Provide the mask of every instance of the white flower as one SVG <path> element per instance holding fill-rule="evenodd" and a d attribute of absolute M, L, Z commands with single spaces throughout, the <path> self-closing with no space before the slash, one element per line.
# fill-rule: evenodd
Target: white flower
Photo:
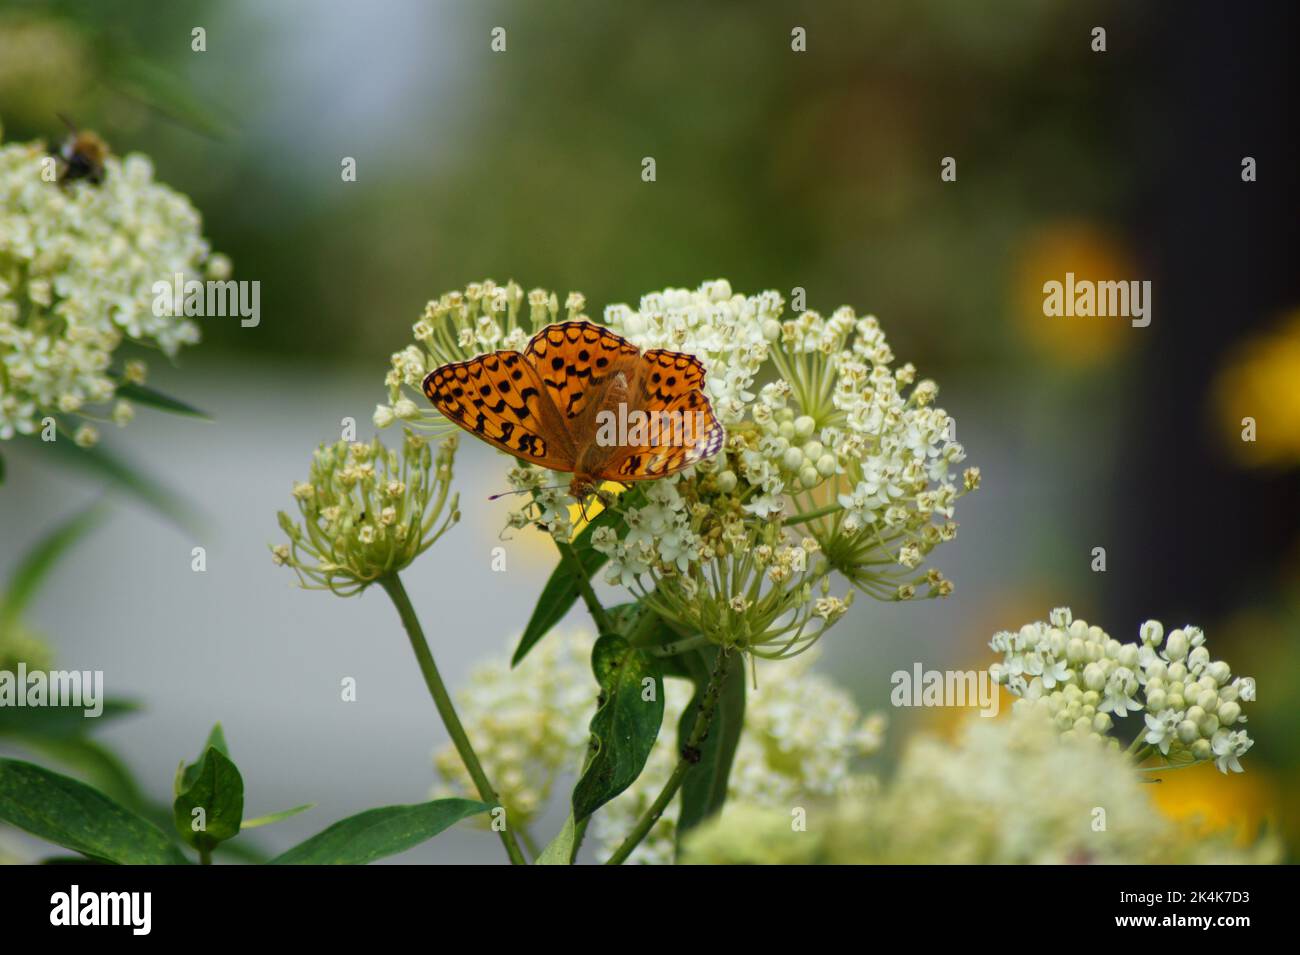
<path fill-rule="evenodd" d="M 1242 773 L 1243 769 L 1238 759 L 1252 747 L 1253 742 L 1244 731 L 1234 731 L 1220 730 L 1214 734 L 1211 743 L 1217 768 L 1224 774 L 1231 772 Z"/>
<path fill-rule="evenodd" d="M 1148 730 L 1145 737 L 1145 742 L 1157 746 L 1162 754 L 1168 755 L 1170 746 L 1176 737 L 1176 730 L 1184 715 L 1182 711 L 1166 710 L 1158 714 L 1147 713 L 1145 719 Z"/>

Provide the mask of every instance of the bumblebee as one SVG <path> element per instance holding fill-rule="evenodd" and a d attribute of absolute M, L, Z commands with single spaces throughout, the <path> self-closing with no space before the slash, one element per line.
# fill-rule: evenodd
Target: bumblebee
<path fill-rule="evenodd" d="M 82 179 L 97 185 L 103 181 L 105 160 L 109 154 L 108 146 L 100 136 L 88 130 L 78 130 L 69 120 L 60 116 L 71 132 L 58 149 L 50 151 L 59 161 L 58 183 L 62 184 L 70 181 Z"/>

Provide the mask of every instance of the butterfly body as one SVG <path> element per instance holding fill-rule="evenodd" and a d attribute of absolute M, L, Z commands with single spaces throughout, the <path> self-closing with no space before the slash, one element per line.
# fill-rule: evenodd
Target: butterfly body
<path fill-rule="evenodd" d="M 587 321 L 571 321 L 542 328 L 522 352 L 504 350 L 439 367 L 425 378 L 422 389 L 433 405 L 455 424 L 522 460 L 553 470 L 574 473 L 569 492 L 580 501 L 603 481 L 627 482 L 659 478 L 678 472 L 718 452 L 725 435 L 703 391 L 705 369 L 693 355 L 656 349 L 644 352 L 611 331 Z M 623 427 L 629 417 L 648 422 L 644 429 Z M 649 427 L 666 421 L 674 426 Z"/>

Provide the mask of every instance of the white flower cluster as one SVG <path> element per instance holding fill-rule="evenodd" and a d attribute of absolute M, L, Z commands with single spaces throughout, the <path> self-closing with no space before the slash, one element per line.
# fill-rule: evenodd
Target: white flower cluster
<path fill-rule="evenodd" d="M 42 178 L 46 150 L 41 142 L 0 146 L 0 390 L 0 440 L 36 431 L 45 415 L 74 414 L 93 419 L 92 407 L 112 401 L 119 380 L 142 380 L 144 364 L 113 370 L 112 357 L 124 338 L 159 347 L 169 357 L 200 338 L 198 327 L 191 319 L 154 313 L 154 284 L 181 273 L 186 280 L 197 277 L 205 267 L 217 278 L 229 271 L 228 260 L 212 255 L 201 233 L 201 218 L 188 199 L 154 180 L 150 160 L 140 155 L 106 159 L 104 181 L 98 185 L 82 181 L 61 184 Z M 130 419 L 132 409 L 120 401 L 111 418 L 121 425 Z M 95 438 L 88 425 L 81 438 L 87 444 Z"/>
<path fill-rule="evenodd" d="M 609 305 L 603 313 L 606 326 L 643 350 L 659 348 L 692 354 L 704 364 L 707 374 L 705 386 L 715 414 L 725 427 L 741 422 L 755 396 L 750 387 L 768 355 L 768 345 L 780 335 L 779 317 L 785 305 L 778 293 L 770 291 L 747 297 L 734 293 L 726 279 L 704 282 L 698 290 L 668 289 L 643 296 L 636 311 L 626 304 Z"/>
<path fill-rule="evenodd" d="M 457 694 L 458 711 L 485 772 L 500 795 L 511 824 L 524 830 L 545 809 L 558 779 L 575 771 L 587 744 L 595 690 L 589 661 L 593 641 L 589 635 L 560 631 L 535 646 L 520 669 L 512 669 L 508 657 L 492 659 L 474 669 L 465 688 Z M 435 797 L 475 793 L 475 788 L 455 747 L 449 744 L 435 755 L 434 766 L 443 783 L 435 792 Z"/>
<path fill-rule="evenodd" d="M 979 485 L 979 470 L 967 469 L 959 487 L 949 480 L 950 469 L 966 457 L 962 446 L 952 439 L 952 418 L 932 405 L 938 390 L 932 381 L 917 381 L 912 365 L 891 369 L 893 356 L 876 319 L 841 307 L 827 319 L 812 311 L 781 322 L 784 303 L 775 291 L 747 298 L 733 294 L 728 282 L 705 282 L 698 291 L 668 290 L 645 297 L 638 312 L 621 305 L 606 309 L 606 322 L 638 344 L 675 348 L 700 356 L 709 374 L 708 387 L 729 432 L 728 453 L 700 470 L 706 475 L 708 489 L 733 498 L 750 524 L 816 513 L 806 532 L 825 548 L 827 559 L 865 592 L 884 599 L 910 599 L 923 587 L 927 596 L 947 596 L 953 586 L 935 571 L 923 572 L 920 566 L 933 547 L 956 536 L 955 499 Z M 672 521 L 657 513 L 643 524 L 666 527 L 667 537 L 651 534 L 651 546 L 617 551 L 611 573 L 622 579 L 639 574 L 650 555 L 663 567 L 679 562 L 687 522 L 688 497 L 678 494 Z M 778 377 L 754 391 L 753 382 L 769 359 Z"/>
<path fill-rule="evenodd" d="M 938 389 L 931 380 L 915 384 L 916 369 L 910 364 L 891 370 L 893 354 L 874 315 L 858 318 L 851 308 L 842 307 L 828 319 L 810 311 L 784 323 L 778 360 L 786 376 L 764 387 L 753 415 L 762 433 L 757 451 L 744 456 L 745 477 L 769 491 L 774 473 L 781 476 L 776 489 L 810 490 L 836 474 L 849 474 L 848 491 L 837 496 L 846 513 L 842 529 L 850 535 L 871 526 L 888 532 L 909 526 L 915 513 L 952 519 L 957 488 L 946 481 L 949 467 L 965 459 L 963 447 L 952 439 L 952 421 L 944 411 L 931 406 Z"/>
<path fill-rule="evenodd" d="M 497 787 L 511 819 L 524 826 L 537 817 L 560 776 L 578 771 L 585 752 L 597 689 L 588 662 L 594 639 L 588 632 L 551 633 L 517 669 L 500 659 L 479 668 L 457 700 L 459 712 L 488 776 Z M 813 654 L 783 666 L 759 670 L 759 690 L 750 692 L 742 732 L 729 782 L 728 799 L 783 808 L 786 813 L 800 800 L 841 795 L 870 786 L 866 778 L 854 774 L 854 761 L 877 752 L 883 741 L 884 721 L 879 714 L 863 718 L 848 693 L 811 669 Z M 678 758 L 675 728 L 691 697 L 691 686 L 682 680 L 666 680 L 664 727 L 640 777 L 627 791 L 597 811 L 590 830 L 604 856 L 616 848 L 668 779 Z M 629 859 L 636 862 L 671 862 L 674 857 L 678 803 L 674 802 Z M 439 795 L 474 791 L 452 747 L 448 747 L 434 757 L 438 773 L 450 789 L 438 789 Z"/>
<path fill-rule="evenodd" d="M 789 812 L 738 805 L 687 839 L 684 860 L 700 863 L 947 864 L 1269 863 L 1279 860 L 1279 844 L 1267 837 L 1247 847 L 1234 844 L 1233 833 L 1193 831 L 1164 817 L 1150 800 L 1150 789 L 1122 755 L 1085 737 L 1063 738 L 1041 712 L 1023 710 L 1004 720 L 968 719 L 955 743 L 921 735 L 909 741 L 895 775 L 876 793 L 855 794 L 808 808 L 807 831 L 792 831 Z M 1105 826 L 1097 826 L 1098 810 L 1104 811 Z"/>
<path fill-rule="evenodd" d="M 1241 725 L 1247 721 L 1241 704 L 1255 700 L 1255 680 L 1233 675 L 1227 662 L 1212 660 L 1200 628 L 1189 626 L 1166 632 L 1159 621 L 1149 620 L 1140 627 L 1140 643 L 1119 643 L 1098 627 L 1073 618 L 1069 608 L 1056 608 L 1047 622 L 1029 623 L 1016 632 L 999 632 L 989 644 L 1004 659 L 989 668 L 995 680 L 1021 699 L 1016 704 L 1045 708 L 1063 733 L 1104 738 L 1112 728 L 1112 718 L 1145 711 L 1146 728 L 1130 749 L 1140 760 L 1158 753 L 1168 763 L 1183 764 L 1213 759 L 1222 773 L 1243 771 L 1239 760 L 1253 743 Z"/>
<path fill-rule="evenodd" d="M 913 366 L 892 367 L 893 355 L 876 320 L 841 307 L 827 319 L 812 311 L 782 320 L 785 303 L 777 292 L 737 295 L 726 280 L 714 280 L 694 290 L 668 289 L 643 296 L 637 308 L 616 304 L 604 310 L 605 325 L 639 347 L 677 349 L 701 359 L 711 404 L 728 433 L 723 452 L 677 475 L 638 485 L 639 500 L 625 496 L 616 503 L 627 531 L 601 530 L 592 544 L 609 558 L 605 574 L 684 629 L 750 652 L 771 644 L 770 656 L 795 654 L 812 643 L 847 610 L 852 594 L 835 598 L 828 593 L 829 576 L 837 571 L 864 593 L 885 601 L 949 595 L 953 584 L 924 562 L 932 549 L 955 536 L 954 501 L 980 484 L 979 471 L 970 467 L 956 484 L 949 473 L 965 457 L 946 412 L 934 406 L 937 386 L 917 380 Z M 432 426 L 441 419 L 408 396 L 432 367 L 499 347 L 518 348 L 537 329 L 560 318 L 559 299 L 539 289 L 526 296 L 518 286 L 483 282 L 433 301 L 414 328 L 416 342 L 394 355 L 388 376 L 389 402 L 376 408 L 375 421 L 381 428 L 397 420 Z M 531 492 L 509 519 L 511 527 L 536 526 L 565 542 L 581 527 L 566 476 L 518 465 L 508 473 L 514 490 Z M 565 303 L 569 319 L 580 317 L 586 300 L 574 293 Z"/>

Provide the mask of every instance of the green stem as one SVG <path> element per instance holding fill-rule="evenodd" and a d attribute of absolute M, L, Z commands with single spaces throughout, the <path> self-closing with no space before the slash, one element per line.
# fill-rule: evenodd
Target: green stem
<path fill-rule="evenodd" d="M 211 865 L 211 849 L 202 846 L 198 847 L 199 860 L 201 865 Z"/>
<path fill-rule="evenodd" d="M 1137 736 L 1133 739 L 1125 751 L 1125 755 L 1132 755 L 1144 745 L 1145 741 L 1143 734 L 1140 731 Z"/>
<path fill-rule="evenodd" d="M 838 503 L 831 503 L 810 511 L 794 515 L 784 520 L 783 525 L 788 526 L 803 523 L 823 517 L 842 509 L 842 506 Z"/>
<path fill-rule="evenodd" d="M 587 608 L 601 635 L 615 632 L 611 618 L 596 596 L 590 580 L 581 563 L 580 559 L 571 544 L 557 541 L 557 546 L 563 558 L 569 565 L 579 592 Z"/>
<path fill-rule="evenodd" d="M 606 865 L 620 865 L 626 860 L 654 826 L 677 793 L 691 768 L 699 761 L 699 747 L 705 738 L 717 704 L 731 655 L 724 649 L 719 649 L 718 662 L 712 673 L 690 734 L 669 780 L 629 834 L 607 861 Z"/>
<path fill-rule="evenodd" d="M 692 649 L 708 645 L 710 641 L 703 635 L 698 635 L 679 639 L 662 645 L 641 647 L 650 655 L 656 657 L 670 657 Z"/>
<path fill-rule="evenodd" d="M 589 815 L 576 825 L 574 842 L 570 858 L 570 865 L 575 862 L 583 842 L 591 818 Z"/>
<path fill-rule="evenodd" d="M 487 777 L 456 712 L 450 696 L 437 668 L 420 624 L 406 590 L 395 572 L 382 578 L 378 581 L 392 600 L 403 623 L 431 696 L 446 728 L 482 800 L 495 808 L 500 805 L 500 800 Z M 528 864 L 508 824 L 499 834 L 512 864 L 523 865 Z"/>

